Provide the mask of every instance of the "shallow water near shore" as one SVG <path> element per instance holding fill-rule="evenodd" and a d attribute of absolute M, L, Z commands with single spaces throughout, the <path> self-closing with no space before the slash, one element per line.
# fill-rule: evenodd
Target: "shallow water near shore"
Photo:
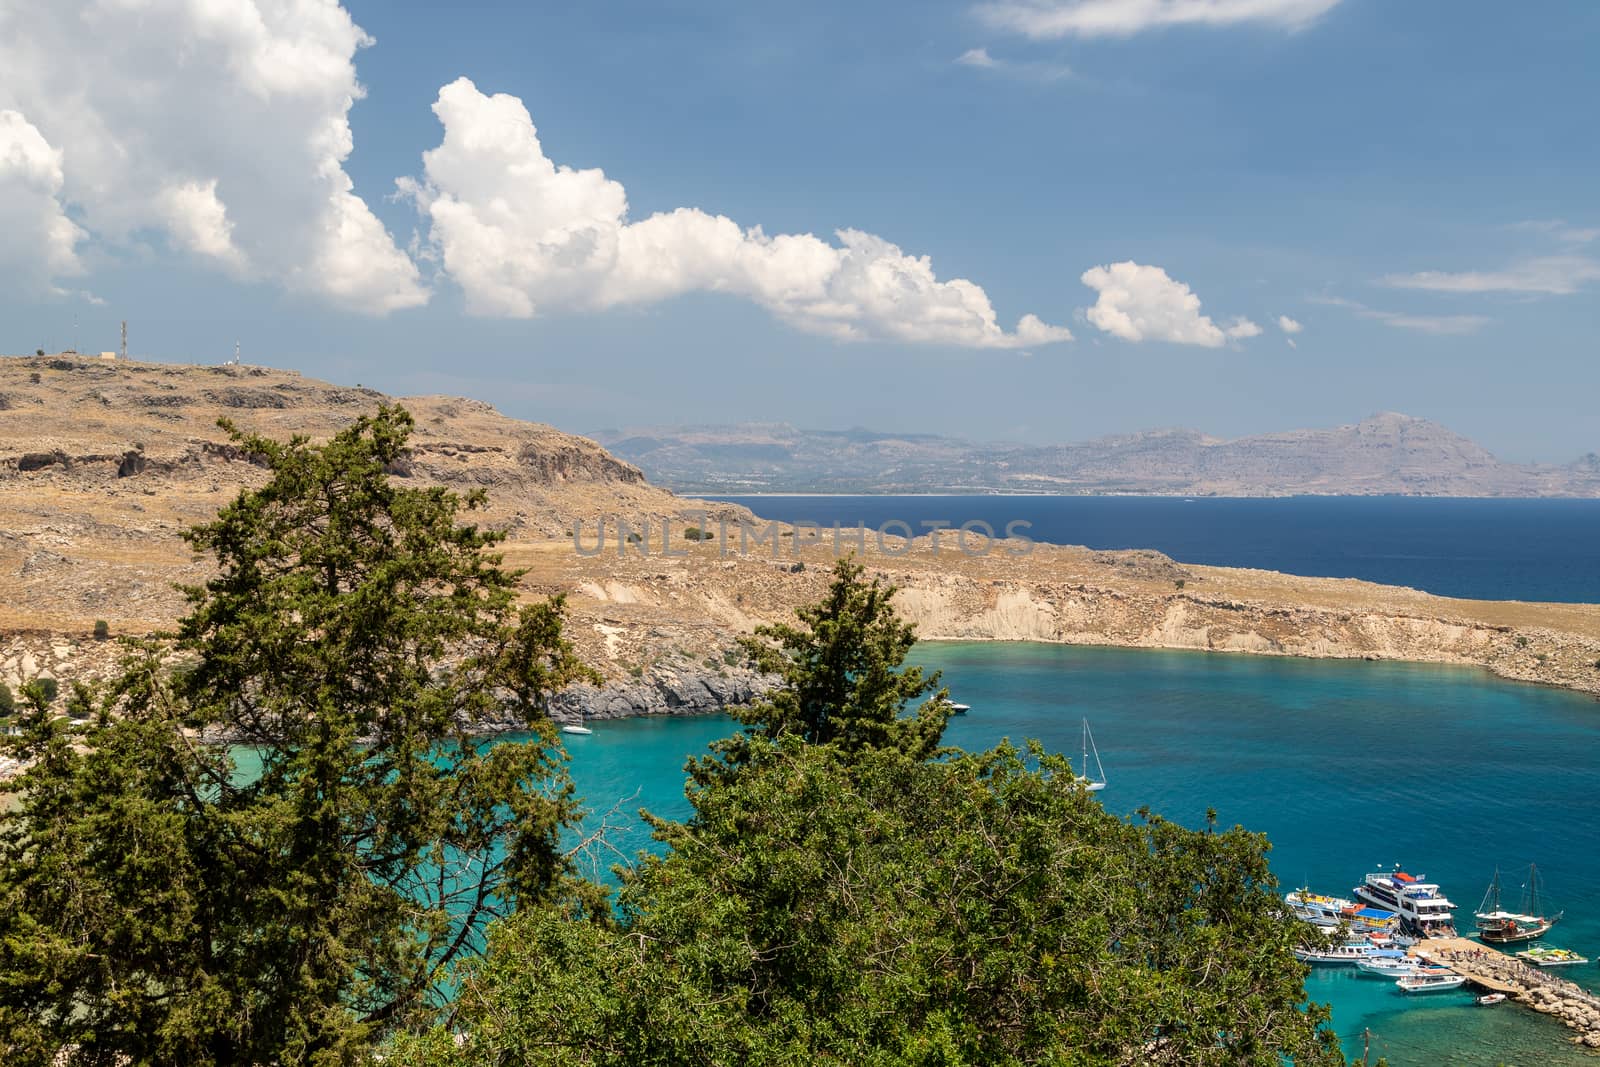
<path fill-rule="evenodd" d="M 1285 890 L 1306 882 L 1319 891 L 1347 896 L 1366 871 L 1397 862 L 1442 884 L 1466 929 L 1497 863 L 1513 903 L 1528 862 L 1538 862 L 1549 903 L 1567 913 L 1546 943 L 1600 958 L 1600 716 L 1600 702 L 1580 694 L 1500 681 L 1477 669 L 1427 665 L 1310 660 L 1030 644 L 922 643 L 912 659 L 942 672 L 954 699 L 972 705 L 971 713 L 952 720 L 947 742 L 973 750 L 1033 736 L 1078 759 L 1082 717 L 1089 717 L 1110 784 L 1099 796 L 1108 809 L 1127 816 L 1143 806 L 1193 826 L 1214 806 L 1221 822 L 1267 833 L 1273 843 L 1272 864 Z M 1479 1008 L 1465 991 L 1406 998 L 1389 983 L 1345 968 L 1320 968 L 1307 983 L 1311 998 L 1329 1003 L 1347 1055 L 1360 1057 L 1362 1029 L 1371 1029 L 1373 1054 L 1400 1065 L 1600 1064 L 1600 1058 L 1571 1047 L 1565 1028 L 1513 1004 Z M 682 769 L 685 759 L 737 725 L 719 716 L 594 722 L 591 737 L 566 737 L 574 778 L 592 810 L 633 813 L 640 805 L 669 818 L 686 815 Z M 1581 985 L 1600 987 L 1600 968 L 1594 962 L 1560 972 Z M 649 845 L 647 832 L 636 822 L 616 840 L 626 851 Z"/>

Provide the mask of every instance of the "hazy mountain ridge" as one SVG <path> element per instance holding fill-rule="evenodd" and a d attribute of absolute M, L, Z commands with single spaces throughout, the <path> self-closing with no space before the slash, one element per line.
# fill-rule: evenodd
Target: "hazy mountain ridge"
<path fill-rule="evenodd" d="M 807 431 L 783 424 L 672 427 L 603 432 L 594 436 L 617 456 L 640 467 L 655 484 L 688 492 L 1031 492 L 1077 494 L 1139 493 L 1164 495 L 1269 496 L 1302 494 L 1524 497 L 1547 496 L 1600 497 L 1600 456 L 1591 453 L 1563 466 L 1504 463 L 1474 441 L 1434 422 L 1396 413 L 1382 413 L 1352 424 L 1332 428 L 1293 430 L 1223 440 L 1192 429 L 1162 429 L 1049 446 L 984 443 L 928 434 L 899 435 L 866 431 Z"/>

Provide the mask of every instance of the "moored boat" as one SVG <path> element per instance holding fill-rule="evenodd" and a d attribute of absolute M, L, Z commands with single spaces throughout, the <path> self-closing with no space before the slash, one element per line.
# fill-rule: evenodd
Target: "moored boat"
<path fill-rule="evenodd" d="M 1494 992 L 1479 996 L 1476 1000 L 1477 1005 L 1489 1006 L 1501 1003 L 1507 999 L 1506 994 L 1498 992 Z"/>
<path fill-rule="evenodd" d="M 1086 717 L 1082 720 L 1083 738 L 1083 771 L 1078 779 L 1089 792 L 1103 790 L 1107 783 L 1105 774 Z M 1088 760 L 1091 752 L 1093 753 L 1099 778 L 1090 777 Z"/>
<path fill-rule="evenodd" d="M 1517 952 L 1515 956 L 1537 966 L 1545 968 L 1587 964 L 1589 959 L 1567 949 L 1544 947 L 1540 946 Z"/>
<path fill-rule="evenodd" d="M 1315 893 L 1306 887 L 1291 891 L 1285 895 L 1285 901 L 1291 912 L 1296 918 L 1319 927 L 1332 928 L 1339 925 L 1346 910 L 1357 907 L 1352 900 Z"/>
<path fill-rule="evenodd" d="M 1443 974 L 1420 974 L 1404 976 L 1396 980 L 1396 985 L 1402 993 L 1412 994 L 1448 991 L 1460 988 L 1467 980 L 1465 976 L 1451 973 Z"/>
<path fill-rule="evenodd" d="M 590 735 L 593 733 L 592 729 L 582 725 L 572 724 L 561 726 L 561 733 L 571 735 Z"/>
<path fill-rule="evenodd" d="M 1380 909 L 1396 912 L 1403 930 L 1421 937 L 1450 937 L 1455 935 L 1453 903 L 1443 896 L 1438 885 L 1425 881 L 1423 876 L 1410 874 L 1396 867 L 1394 871 L 1380 871 L 1367 874 L 1363 882 L 1353 889 L 1357 898 Z"/>
<path fill-rule="evenodd" d="M 1427 969 L 1428 966 L 1398 950 L 1381 950 L 1366 958 L 1357 961 L 1356 966 L 1361 973 L 1372 976 L 1392 979 L 1408 975 L 1420 973 Z"/>
<path fill-rule="evenodd" d="M 1372 958 L 1380 952 L 1392 951 L 1378 948 L 1366 940 L 1335 945 L 1314 947 L 1301 945 L 1293 950 L 1294 957 L 1302 962 L 1314 965 L 1351 965 Z"/>
<path fill-rule="evenodd" d="M 1530 863 L 1528 881 L 1523 887 L 1522 912 L 1511 912 L 1504 909 L 1501 902 L 1500 871 L 1496 868 L 1491 883 L 1475 916 L 1480 937 L 1484 942 L 1499 944 L 1516 943 L 1538 939 L 1548 932 L 1563 915 L 1558 911 L 1553 917 L 1543 914 L 1539 891 L 1539 877 L 1536 865 Z"/>

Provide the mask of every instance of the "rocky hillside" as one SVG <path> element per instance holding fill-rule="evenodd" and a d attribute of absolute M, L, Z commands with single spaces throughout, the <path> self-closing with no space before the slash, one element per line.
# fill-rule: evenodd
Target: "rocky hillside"
<path fill-rule="evenodd" d="M 162 624 L 174 618 L 179 606 L 170 582 L 194 580 L 201 572 L 178 535 L 264 476 L 216 424 L 225 415 L 243 429 L 282 438 L 298 433 L 324 439 L 388 398 L 373 390 L 331 385 L 287 371 L 248 366 L 195 366 L 116 361 L 69 356 L 0 359 L 0 606 L 0 626 L 27 623 L 73 629 L 103 617 L 120 631 Z M 587 439 L 503 416 L 485 402 L 455 397 L 427 396 L 402 399 L 417 421 L 410 457 L 394 474 L 421 483 L 488 489 L 489 505 L 482 521 L 524 538 L 570 537 L 575 520 L 624 515 L 638 523 L 699 508 L 647 483 L 640 471 Z"/>
<path fill-rule="evenodd" d="M 1002 491 L 1250 496 L 1309 494 L 1479 496 L 1600 496 L 1600 461 L 1591 455 L 1562 467 L 1505 464 L 1473 441 L 1427 420 L 1387 413 L 1333 429 L 1291 431 L 1224 440 L 1192 430 L 1162 430 L 1049 447 L 983 444 L 930 435 L 801 431 L 785 425 L 755 424 L 721 427 L 689 427 L 600 434 L 600 440 L 622 457 L 640 465 L 653 480 L 681 491 L 738 492 L 859 492 Z"/>

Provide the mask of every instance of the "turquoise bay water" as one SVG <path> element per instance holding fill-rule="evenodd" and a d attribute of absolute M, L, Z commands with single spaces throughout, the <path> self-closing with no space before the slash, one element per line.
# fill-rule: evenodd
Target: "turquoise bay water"
<path fill-rule="evenodd" d="M 1440 883 L 1468 922 L 1497 863 L 1514 895 L 1519 865 L 1538 862 L 1551 903 L 1568 913 L 1547 942 L 1600 959 L 1600 703 L 1579 694 L 1502 682 L 1476 669 L 1406 664 L 1298 660 L 1177 652 L 1015 644 L 923 643 L 912 658 L 943 672 L 954 699 L 973 705 L 971 714 L 953 720 L 946 740 L 971 750 L 1032 736 L 1077 758 L 1084 715 L 1091 721 L 1110 785 L 1098 796 L 1109 809 L 1127 816 L 1143 805 L 1188 825 L 1200 825 L 1209 805 L 1223 822 L 1267 833 L 1274 844 L 1272 864 L 1285 889 L 1306 882 L 1319 891 L 1345 895 L 1367 870 L 1398 861 Z M 1372 1029 L 1374 1053 L 1400 1065 L 1600 1064 L 1567 1044 L 1564 1029 L 1514 1005 L 1478 1008 L 1466 992 L 1405 998 L 1388 983 L 1341 969 L 1319 969 L 1307 983 L 1311 998 L 1330 1003 L 1347 1054 L 1360 1055 L 1362 1028 Z M 720 717 L 594 722 L 592 737 L 566 737 L 575 780 L 593 810 L 647 808 L 666 817 L 685 816 L 682 763 L 736 725 Z M 1580 984 L 1600 986 L 1600 969 L 1594 963 L 1565 973 Z M 637 823 L 617 841 L 626 851 L 647 845 L 648 834 Z"/>

